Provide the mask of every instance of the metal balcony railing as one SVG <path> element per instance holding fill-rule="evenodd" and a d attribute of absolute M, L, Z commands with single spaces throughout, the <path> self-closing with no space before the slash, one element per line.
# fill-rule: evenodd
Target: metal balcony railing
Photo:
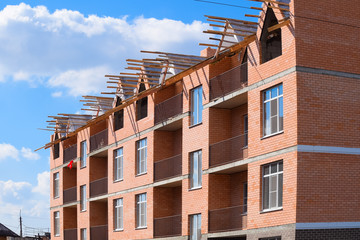
<path fill-rule="evenodd" d="M 90 185 L 90 197 L 94 197 L 106 194 L 108 193 L 108 178 L 106 177 L 91 182 Z"/>
<path fill-rule="evenodd" d="M 72 188 L 67 189 L 63 191 L 63 204 L 74 202 L 77 200 L 77 189 L 76 187 L 72 187 Z"/>
<path fill-rule="evenodd" d="M 154 221 L 154 237 L 166 237 L 177 236 L 181 236 L 182 220 L 181 215 L 175 215 L 177 216 L 172 216 L 160 218 L 155 218 Z"/>
<path fill-rule="evenodd" d="M 64 164 L 70 162 L 72 160 L 76 159 L 77 155 L 77 144 L 74 144 L 69 147 L 64 149 L 63 154 L 63 162 Z"/>
<path fill-rule="evenodd" d="M 93 240 L 107 240 L 108 238 L 108 225 L 103 225 L 99 226 L 96 226 L 90 227 L 90 239 Z"/>
<path fill-rule="evenodd" d="M 104 147 L 108 145 L 108 129 L 106 129 L 102 131 L 97 133 L 90 137 L 90 152 L 94 151 L 100 148 Z"/>
<path fill-rule="evenodd" d="M 169 158 L 158 161 L 154 163 L 154 181 L 158 181 L 181 175 L 182 173 L 182 155 L 180 154 Z"/>
<path fill-rule="evenodd" d="M 155 106 L 155 124 L 176 116 L 182 113 L 183 94 L 181 93 L 179 94 L 174 96 L 160 103 Z"/>
<path fill-rule="evenodd" d="M 74 229 L 64 229 L 64 240 L 77 240 L 77 230 L 76 228 Z"/>
<path fill-rule="evenodd" d="M 210 233 L 226 231 L 236 230 L 240 230 L 246 228 L 247 222 L 247 218 L 245 210 L 246 210 L 246 205 L 241 205 L 237 206 L 234 206 L 220 209 L 212 210 L 209 211 L 209 231 Z"/>
<path fill-rule="evenodd" d="M 210 80 L 210 100 L 223 96 L 247 86 L 248 78 L 247 63 L 244 63 L 215 77 L 211 79 Z"/>
<path fill-rule="evenodd" d="M 244 159 L 244 154 L 245 142 L 247 145 L 247 134 L 243 134 L 245 135 L 239 135 L 219 142 L 211 145 L 209 146 L 210 156 L 210 167 L 211 167 L 228 163 L 233 162 Z"/>

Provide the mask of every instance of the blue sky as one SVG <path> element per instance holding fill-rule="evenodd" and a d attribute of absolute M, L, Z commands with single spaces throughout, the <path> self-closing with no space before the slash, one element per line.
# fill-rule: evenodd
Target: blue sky
<path fill-rule="evenodd" d="M 63 113 L 78 113 L 82 106 L 79 101 L 82 95 L 88 94 L 96 95 L 106 88 L 104 74 L 116 74 L 124 70 L 126 58 L 141 58 L 139 50 L 156 50 L 192 54 L 198 54 L 203 47 L 198 46 L 198 42 L 211 43 L 202 31 L 209 28 L 204 15 L 226 16 L 230 18 L 245 19 L 244 13 L 258 14 L 252 10 L 187 0 L 178 1 L 142 0 L 105 0 L 101 1 L 89 0 L 50 0 L 14 1 L 1 0 L 0 7 L 0 100 L 2 113 L 0 119 L 0 221 L 18 233 L 18 215 L 21 208 L 27 233 L 31 228 L 46 228 L 50 227 L 49 212 L 49 150 L 33 151 L 49 141 L 50 132 L 36 130 L 46 126 L 47 116 Z M 221 0 L 219 2 L 244 6 L 259 6 L 258 2 Z"/>

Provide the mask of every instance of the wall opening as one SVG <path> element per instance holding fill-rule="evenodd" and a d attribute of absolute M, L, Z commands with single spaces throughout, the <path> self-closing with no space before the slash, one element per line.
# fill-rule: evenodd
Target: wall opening
<path fill-rule="evenodd" d="M 147 117 L 148 99 L 148 97 L 145 97 L 136 101 L 136 119 L 139 120 L 144 118 Z M 145 85 L 143 82 L 143 80 L 141 80 L 142 83 L 140 84 L 139 89 L 139 93 L 144 91 L 146 90 Z"/>
<path fill-rule="evenodd" d="M 273 59 L 281 55 L 282 55 L 282 47 L 281 32 L 281 28 L 278 29 L 271 32 L 268 32 L 268 28 L 278 24 L 278 22 L 273 10 L 269 8 L 268 7 L 265 19 L 261 36 L 260 40 L 261 44 L 261 62 L 264 63 Z"/>
<path fill-rule="evenodd" d="M 114 115 L 114 131 L 116 131 L 122 128 L 123 128 L 124 122 L 124 109 L 122 109 L 120 110 L 115 112 Z M 122 103 L 122 99 L 119 97 L 117 97 L 116 102 L 116 107 L 120 106 Z"/>
<path fill-rule="evenodd" d="M 53 151 L 54 159 L 60 158 L 59 157 L 59 151 L 60 153 L 59 147 L 59 143 L 56 143 L 54 146 Z M 55 141 L 59 139 L 58 134 L 59 133 L 55 133 Z"/>

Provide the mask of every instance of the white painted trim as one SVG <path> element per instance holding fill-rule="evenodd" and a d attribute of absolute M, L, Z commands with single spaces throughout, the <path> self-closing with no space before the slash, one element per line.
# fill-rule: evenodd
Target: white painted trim
<path fill-rule="evenodd" d="M 321 146 L 303 145 L 298 145 L 297 147 L 297 151 L 300 152 L 305 152 L 320 153 L 345 154 L 349 154 L 360 155 L 360 148 L 351 148 L 341 147 L 325 146 Z"/>
<path fill-rule="evenodd" d="M 296 230 L 319 229 L 341 229 L 356 228 L 360 228 L 360 222 L 322 222 L 318 223 L 296 223 Z"/>

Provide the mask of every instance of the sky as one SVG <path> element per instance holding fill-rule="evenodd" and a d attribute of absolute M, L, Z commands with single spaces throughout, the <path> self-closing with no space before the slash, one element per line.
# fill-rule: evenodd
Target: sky
<path fill-rule="evenodd" d="M 1 0 L 0 5 L 0 102 L 2 112 L 0 116 L 0 222 L 19 234 L 19 214 L 21 209 L 25 233 L 31 234 L 39 229 L 45 230 L 50 227 L 49 206 L 49 150 L 33 151 L 49 142 L 51 132 L 37 130 L 46 127 L 47 117 L 63 113 L 79 113 L 82 106 L 79 101 L 84 94 L 97 95 L 106 88 L 106 74 L 117 74 L 125 69 L 127 58 L 138 59 L 152 56 L 139 54 L 140 50 L 151 50 L 198 55 L 203 48 L 198 43 L 211 43 L 207 35 L 201 32 L 210 28 L 204 15 L 209 15 L 250 20 L 245 18 L 243 14 L 258 14 L 254 10 L 189 0 L 96 0 L 40 0 L 18 1 Z M 244 0 L 215 0 L 218 2 L 247 7 L 260 4 Z"/>

